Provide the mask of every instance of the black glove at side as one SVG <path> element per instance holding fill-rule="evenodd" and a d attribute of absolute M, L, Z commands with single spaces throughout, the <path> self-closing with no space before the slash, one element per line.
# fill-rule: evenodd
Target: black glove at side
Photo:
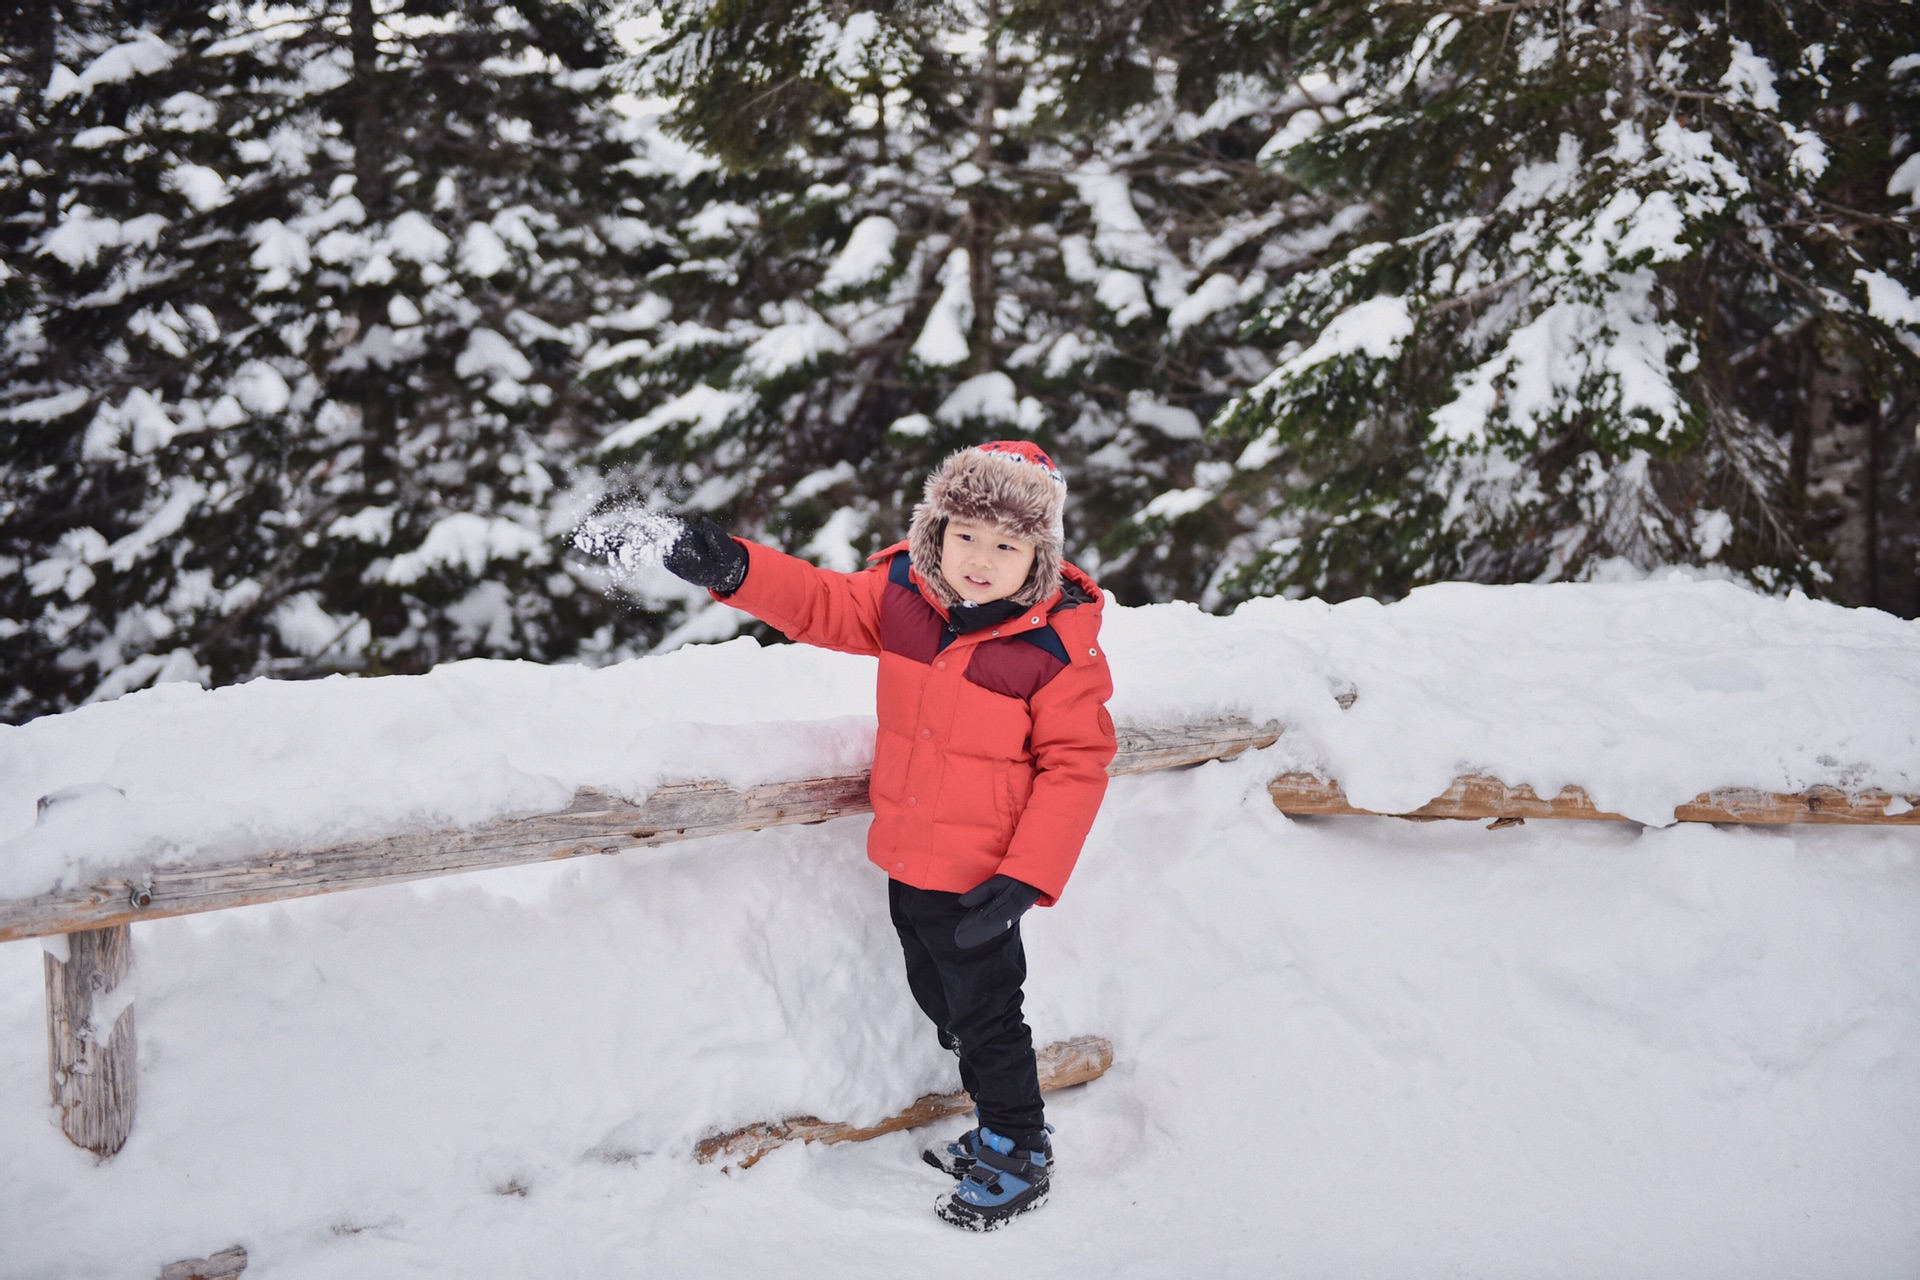
<path fill-rule="evenodd" d="M 725 596 L 737 591 L 744 580 L 748 567 L 748 554 L 720 525 L 710 518 L 704 516 L 686 522 L 678 537 L 663 555 L 664 567 L 685 581 Z"/>
<path fill-rule="evenodd" d="M 958 897 L 959 904 L 971 909 L 955 928 L 955 944 L 964 949 L 978 946 L 997 938 L 1012 928 L 1021 916 L 1032 907 L 1041 895 L 1041 891 L 1012 877 L 997 874 Z"/>

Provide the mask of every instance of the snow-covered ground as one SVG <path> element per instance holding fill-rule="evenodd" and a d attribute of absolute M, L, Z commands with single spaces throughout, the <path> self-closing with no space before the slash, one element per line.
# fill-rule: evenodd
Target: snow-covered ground
<path fill-rule="evenodd" d="M 132 1141 L 106 1165 L 69 1146 L 48 1119 L 40 947 L 0 944 L 0 1273 L 8 1277 L 138 1276 L 239 1242 L 256 1276 L 973 1275 L 1005 1267 L 1037 1275 L 1913 1276 L 1920 1262 L 1920 828 L 1742 829 L 1539 822 L 1516 828 L 1279 816 L 1261 786 L 1281 769 L 1316 763 L 1383 806 L 1464 765 L 1540 786 L 1584 782 L 1603 805 L 1641 813 L 1711 785 L 1920 787 L 1920 625 L 1678 580 L 1604 587 L 1430 589 L 1394 606 L 1267 602 L 1222 622 L 1179 607 L 1118 611 L 1109 636 L 1123 720 L 1229 707 L 1286 721 L 1282 743 L 1239 761 L 1117 780 L 1062 904 L 1029 918 L 1030 1010 L 1039 1039 L 1099 1032 L 1117 1046 L 1111 1073 L 1050 1103 L 1062 1167 L 1050 1205 L 993 1237 L 954 1232 L 930 1212 L 946 1182 L 916 1158 L 935 1130 L 842 1147 L 786 1149 L 732 1174 L 692 1161 L 692 1143 L 712 1130 L 793 1113 L 870 1121 L 954 1080 L 901 981 L 879 873 L 863 860 L 865 818 L 142 925 L 135 932 L 142 1090 Z M 115 831 L 221 843 L 273 837 L 274 821 L 205 773 L 244 759 L 253 785 L 286 784 L 284 752 L 320 752 L 316 794 L 353 796 L 352 751 L 422 774 L 425 814 L 521 807 L 587 779 L 640 786 L 680 763 L 663 739 L 705 719 L 743 751 L 738 777 L 846 748 L 866 660 L 732 643 L 591 673 L 467 663 L 422 679 L 156 691 L 0 733 L 0 857 L 58 875 L 90 862 L 19 811 L 22 794 L 102 781 L 127 791 Z M 342 826 L 401 813 L 404 787 L 385 786 Z"/>

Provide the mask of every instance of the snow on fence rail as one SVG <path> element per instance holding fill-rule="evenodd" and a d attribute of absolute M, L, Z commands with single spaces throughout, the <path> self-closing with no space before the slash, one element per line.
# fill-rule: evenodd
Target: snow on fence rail
<path fill-rule="evenodd" d="M 711 780 L 668 782 L 637 803 L 584 788 L 559 812 L 496 820 L 463 829 L 411 831 L 323 848 L 130 863 L 76 886 L 0 902 L 0 941 L 40 937 L 58 940 L 45 957 L 49 1012 L 50 1088 L 61 1127 L 71 1141 L 105 1159 L 120 1150 L 132 1129 L 137 1079 L 136 1036 L 130 986 L 121 987 L 132 966 L 130 926 L 133 922 L 492 868 L 632 849 L 786 824 L 815 823 L 870 810 L 867 770 L 738 788 Z M 1274 743 L 1280 728 L 1229 717 L 1123 729 L 1111 773 L 1120 774 L 1206 762 Z"/>
<path fill-rule="evenodd" d="M 0 941 L 50 938 L 46 960 L 52 1097 L 63 1130 L 73 1142 L 106 1158 L 123 1147 L 132 1126 L 136 1078 L 134 1011 L 122 979 L 130 972 L 132 922 L 464 872 L 624 850 L 787 824 L 811 824 L 870 810 L 866 770 L 736 787 L 709 779 L 665 783 L 638 803 L 584 788 L 564 810 L 449 829 L 414 830 L 322 848 L 129 863 L 75 886 L 0 901 Z M 1817 788 L 1795 795 L 1732 788 L 1705 793 L 1674 811 L 1675 821 L 1733 823 L 1866 823 L 1920 825 L 1920 798 Z M 1113 775 L 1221 760 L 1278 741 L 1281 726 L 1227 715 L 1176 723 L 1122 726 Z M 1598 808 L 1578 786 L 1547 799 L 1491 778 L 1466 775 L 1423 807 L 1390 816 L 1418 819 L 1492 819 L 1496 828 L 1533 818 L 1629 820 Z M 1296 771 L 1275 777 L 1268 790 L 1280 811 L 1302 815 L 1368 815 L 1374 812 L 1351 806 L 1338 782 Z"/>

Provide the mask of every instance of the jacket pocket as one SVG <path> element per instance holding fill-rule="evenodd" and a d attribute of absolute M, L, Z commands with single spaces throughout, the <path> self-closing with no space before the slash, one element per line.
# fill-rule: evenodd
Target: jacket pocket
<path fill-rule="evenodd" d="M 1033 769 L 1017 762 L 998 766 L 997 791 L 1006 830 L 1010 836 L 1024 812 L 1031 795 L 1034 778 Z"/>
<path fill-rule="evenodd" d="M 910 740 L 884 729 L 876 735 L 875 759 L 870 781 L 870 797 L 896 802 L 904 796 L 911 746 Z"/>
<path fill-rule="evenodd" d="M 935 821 L 954 826 L 970 828 L 977 833 L 990 832 L 997 838 L 1003 832 L 1010 833 L 1011 825 L 1006 815 L 1006 800 L 1002 793 L 1001 762 L 982 757 L 954 754 L 946 760 L 936 804 Z"/>

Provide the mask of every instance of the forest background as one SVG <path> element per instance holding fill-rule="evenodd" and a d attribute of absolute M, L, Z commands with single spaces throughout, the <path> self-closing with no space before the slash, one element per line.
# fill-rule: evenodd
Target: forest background
<path fill-rule="evenodd" d="M 745 620 L 657 571 L 621 572 L 570 547 L 581 523 L 649 508 L 700 513 L 839 570 L 901 537 L 923 474 L 949 449 L 996 435 L 1038 439 L 1068 471 L 1070 553 L 1124 603 L 1186 598 L 1220 610 L 1256 594 L 1398 597 L 1425 581 L 1619 580 L 1666 566 L 1920 615 L 1920 21 L 1902 0 L 1689 4 L 1643 0 L 846 3 L 403 0 L 24 0 L 0 20 L 0 719 L 16 722 L 159 682 L 413 671 L 468 655 L 598 664 L 733 632 Z"/>

